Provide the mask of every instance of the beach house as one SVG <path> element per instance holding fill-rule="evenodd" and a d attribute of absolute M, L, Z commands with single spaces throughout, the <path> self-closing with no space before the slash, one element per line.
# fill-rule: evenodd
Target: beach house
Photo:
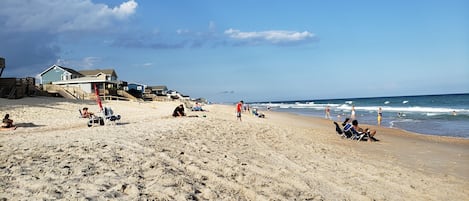
<path fill-rule="evenodd" d="M 43 90 L 51 94 L 56 94 L 66 98 L 75 99 L 93 99 L 95 95 L 94 87 L 96 87 L 100 96 L 117 96 L 118 94 L 117 90 L 124 82 L 116 80 L 118 77 L 114 69 L 103 69 L 77 71 L 73 69 L 57 65 L 53 65 L 48 68 L 39 75 L 41 81 L 40 82 Z"/>
<path fill-rule="evenodd" d="M 137 97 L 141 98 L 143 95 L 146 89 L 147 85 L 142 84 L 134 82 L 128 82 L 127 86 L 123 88 L 125 89 L 124 90 L 136 97 Z"/>
<path fill-rule="evenodd" d="M 168 89 L 167 86 L 163 85 L 159 85 L 161 86 L 150 86 L 146 88 L 149 89 L 151 94 L 154 94 L 158 96 L 167 96 Z"/>
<path fill-rule="evenodd" d="M 39 74 L 40 80 L 40 84 L 52 84 L 52 82 L 61 81 L 63 81 L 84 77 L 84 75 L 70 68 L 65 67 L 57 65 L 54 64 L 46 69 L 46 70 Z"/>

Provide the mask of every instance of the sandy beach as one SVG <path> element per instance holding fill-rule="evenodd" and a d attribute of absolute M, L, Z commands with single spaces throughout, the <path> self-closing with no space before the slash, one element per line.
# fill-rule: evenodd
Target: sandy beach
<path fill-rule="evenodd" d="M 206 105 L 207 112 L 187 112 L 198 117 L 172 118 L 171 113 L 180 102 L 142 102 L 104 101 L 104 106 L 108 106 L 123 117 L 117 125 L 87 127 L 87 119 L 79 118 L 78 109 L 88 107 L 93 113 L 99 109 L 94 101 L 72 101 L 60 98 L 30 97 L 15 100 L 0 99 L 0 113 L 3 117 L 7 112 L 19 127 L 13 131 L 0 131 L 0 200 L 469 200 L 469 140 L 454 138 L 423 135 L 390 128 L 366 126 L 377 130 L 379 142 L 358 142 L 340 138 L 335 132 L 333 123 L 329 120 L 268 111 L 263 111 L 267 118 L 260 118 L 244 113 L 242 123 L 236 120 L 234 105 Z"/>

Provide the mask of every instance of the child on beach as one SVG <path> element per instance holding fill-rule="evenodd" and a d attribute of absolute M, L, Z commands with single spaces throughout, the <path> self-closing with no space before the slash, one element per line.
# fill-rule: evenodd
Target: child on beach
<path fill-rule="evenodd" d="M 330 112 L 330 107 L 328 106 L 326 106 L 325 111 L 325 118 L 327 119 L 331 119 Z"/>
<path fill-rule="evenodd" d="M 244 103 L 242 100 L 238 102 L 236 106 L 237 119 L 241 121 L 243 120 L 241 120 L 241 116 L 242 108 Z"/>
<path fill-rule="evenodd" d="M 382 108 L 380 107 L 379 106 L 377 119 L 378 123 L 378 126 L 381 126 L 382 116 Z"/>

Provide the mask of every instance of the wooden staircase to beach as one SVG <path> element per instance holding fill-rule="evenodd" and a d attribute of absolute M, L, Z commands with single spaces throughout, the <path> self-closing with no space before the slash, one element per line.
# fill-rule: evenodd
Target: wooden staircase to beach
<path fill-rule="evenodd" d="M 34 82 L 34 78 L 0 78 L 0 98 L 5 98 L 14 99 L 21 98 L 25 96 L 34 96 L 36 93 Z"/>
<path fill-rule="evenodd" d="M 123 90 L 117 90 L 117 94 L 120 96 L 122 96 L 129 99 L 130 100 L 135 101 L 139 101 L 139 99 L 138 99 L 134 96 L 127 92 Z"/>
<path fill-rule="evenodd" d="M 87 93 L 82 90 L 78 87 L 63 87 L 58 85 L 50 84 L 46 84 L 48 85 L 44 85 L 44 90 L 48 93 L 54 94 L 58 94 L 63 97 L 69 99 L 79 100 L 82 99 L 88 99 L 90 98 L 90 94 Z"/>

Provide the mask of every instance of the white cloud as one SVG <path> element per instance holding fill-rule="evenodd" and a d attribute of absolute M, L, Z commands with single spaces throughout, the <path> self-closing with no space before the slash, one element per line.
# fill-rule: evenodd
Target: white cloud
<path fill-rule="evenodd" d="M 134 0 L 130 0 L 128 1 L 123 3 L 118 7 L 113 8 L 112 11 L 117 17 L 121 18 L 125 18 L 135 13 L 135 11 L 138 5 Z M 107 5 L 106 8 L 104 11 L 105 12 L 109 11 Z"/>
<path fill-rule="evenodd" d="M 149 63 L 144 63 L 143 66 L 145 67 L 149 67 L 153 66 L 153 63 L 147 62 Z"/>
<path fill-rule="evenodd" d="M 71 67 L 79 69 L 91 69 L 96 67 L 97 63 L 101 62 L 101 58 L 97 57 L 85 57 L 77 60 L 71 59 L 57 59 L 56 64 L 67 67 Z"/>
<path fill-rule="evenodd" d="M 90 31 L 103 29 L 109 27 L 115 21 L 124 20 L 136 12 L 138 4 L 134 0 L 130 0 L 110 9 L 106 4 L 96 4 L 89 0 L 57 0 L 53 1 L 49 0 L 20 1 L 16 0 L 3 0 L 0 9 L 0 19 L 3 18 L 4 24 L 6 29 L 13 31 L 31 32 L 36 31 L 46 31 L 52 33 L 72 31 Z"/>
<path fill-rule="evenodd" d="M 186 34 L 191 32 L 187 29 L 179 29 L 175 31 L 177 32 L 175 33 L 180 34 Z"/>
<path fill-rule="evenodd" d="M 285 43 L 296 42 L 305 40 L 313 38 L 315 35 L 307 31 L 300 32 L 290 31 L 276 30 L 256 32 L 242 32 L 236 29 L 229 29 L 224 32 L 229 37 L 233 39 L 241 40 L 258 41 L 265 41 L 273 43 Z"/>

